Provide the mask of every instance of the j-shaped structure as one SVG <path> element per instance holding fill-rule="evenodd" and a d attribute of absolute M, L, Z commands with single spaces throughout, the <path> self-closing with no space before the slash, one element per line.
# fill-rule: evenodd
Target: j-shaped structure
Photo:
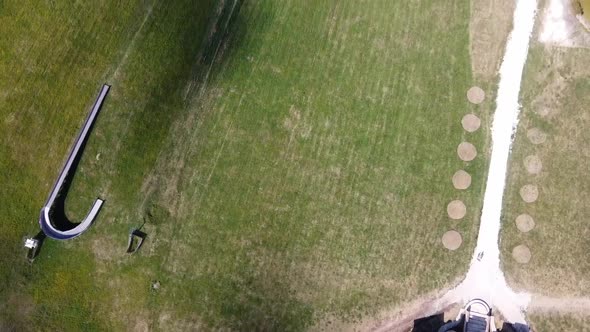
<path fill-rule="evenodd" d="M 104 84 L 99 95 L 78 136 L 63 168 L 60 173 L 58 178 L 53 187 L 45 204 L 41 210 L 39 221 L 42 231 L 49 237 L 54 239 L 63 240 L 70 239 L 79 236 L 89 228 L 95 219 L 104 201 L 99 198 L 97 198 L 87 216 L 79 223 L 73 223 L 66 218 L 64 206 L 66 195 L 71 183 L 75 169 L 79 162 L 85 145 L 90 132 L 102 105 L 104 100 L 111 86 Z"/>

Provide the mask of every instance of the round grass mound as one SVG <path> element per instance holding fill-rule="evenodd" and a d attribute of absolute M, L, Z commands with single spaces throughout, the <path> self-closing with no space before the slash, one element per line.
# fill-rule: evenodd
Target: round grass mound
<path fill-rule="evenodd" d="M 454 230 L 451 230 L 444 233 L 441 239 L 443 246 L 447 249 L 453 251 L 457 249 L 461 246 L 462 242 L 462 237 L 460 233 Z"/>
<path fill-rule="evenodd" d="M 467 98 L 471 103 L 476 104 L 480 104 L 484 101 L 485 97 L 485 93 L 480 87 L 474 86 L 467 91 Z"/>
<path fill-rule="evenodd" d="M 514 247 L 512 251 L 512 255 L 516 262 L 520 263 L 521 264 L 526 264 L 530 262 L 532 255 L 529 248 L 525 245 L 519 245 L 515 247 Z"/>
<path fill-rule="evenodd" d="M 452 176 L 452 181 L 454 188 L 459 190 L 463 190 L 467 189 L 470 185 L 472 180 L 470 174 L 463 170 L 459 170 Z"/>
<path fill-rule="evenodd" d="M 456 220 L 461 219 L 466 215 L 466 207 L 464 203 L 462 201 L 458 200 L 453 200 L 455 201 L 452 201 L 448 204 L 447 209 L 448 216 L 452 219 Z"/>
<path fill-rule="evenodd" d="M 477 155 L 477 151 L 474 145 L 468 142 L 463 142 L 461 143 L 460 143 L 457 149 L 457 153 L 460 159 L 464 161 L 472 161 Z"/>

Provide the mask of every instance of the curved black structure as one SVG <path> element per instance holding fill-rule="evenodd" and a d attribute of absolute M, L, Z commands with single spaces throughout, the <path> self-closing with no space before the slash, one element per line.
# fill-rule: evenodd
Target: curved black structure
<path fill-rule="evenodd" d="M 40 213 L 39 222 L 42 231 L 49 237 L 54 239 L 63 240 L 70 239 L 78 236 L 88 229 L 95 219 L 101 208 L 104 201 L 99 198 L 97 198 L 87 216 L 79 223 L 73 223 L 66 218 L 64 206 L 65 197 L 70 186 L 75 168 L 79 162 L 87 139 L 105 98 L 111 86 L 104 84 L 99 95 L 78 136 L 63 168 L 47 200 Z"/>

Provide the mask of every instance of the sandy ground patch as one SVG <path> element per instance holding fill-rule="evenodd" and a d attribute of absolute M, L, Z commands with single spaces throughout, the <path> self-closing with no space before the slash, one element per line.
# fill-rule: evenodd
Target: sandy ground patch
<path fill-rule="evenodd" d="M 530 142 L 536 145 L 541 144 L 545 142 L 547 138 L 547 135 L 541 130 L 537 128 L 532 128 L 527 131 L 527 136 Z"/>
<path fill-rule="evenodd" d="M 464 161 L 472 161 L 477 155 L 477 151 L 474 145 L 468 142 L 463 142 L 461 143 L 460 143 L 457 149 L 457 153 L 460 159 Z"/>
<path fill-rule="evenodd" d="M 456 220 L 461 219 L 466 215 L 466 207 L 464 203 L 462 201 L 458 200 L 454 200 L 449 203 L 447 207 L 447 212 L 449 217 Z"/>
<path fill-rule="evenodd" d="M 530 250 L 527 246 L 523 245 L 517 245 L 512 251 L 512 255 L 515 260 L 519 263 L 523 264 L 527 264 L 530 260 L 532 256 Z"/>
<path fill-rule="evenodd" d="M 467 98 L 471 103 L 476 104 L 481 104 L 485 99 L 485 93 L 480 87 L 474 86 L 467 91 Z"/>
<path fill-rule="evenodd" d="M 527 184 L 527 185 L 522 186 L 519 192 L 519 193 L 521 197 L 524 202 L 529 203 L 535 202 L 538 198 L 539 194 L 538 187 L 535 185 L 531 184 Z"/>
<path fill-rule="evenodd" d="M 474 114 L 466 114 L 462 119 L 462 125 L 464 129 L 468 132 L 473 132 L 477 131 L 480 127 L 481 125 L 481 121 L 479 117 Z"/>
<path fill-rule="evenodd" d="M 452 182 L 455 189 L 462 190 L 467 189 L 470 185 L 472 180 L 470 174 L 463 170 L 459 170 L 453 175 L 452 180 Z"/>
<path fill-rule="evenodd" d="M 542 163 L 540 159 L 540 158 L 535 155 L 530 155 L 524 158 L 524 165 L 528 173 L 533 174 L 538 174 L 541 172 L 542 168 Z"/>
<path fill-rule="evenodd" d="M 443 246 L 447 249 L 453 251 L 457 249 L 461 246 L 462 242 L 462 237 L 460 233 L 454 230 L 451 230 L 444 233 L 441 239 Z"/>
<path fill-rule="evenodd" d="M 518 230 L 524 233 L 531 231 L 535 227 L 535 223 L 533 218 L 530 215 L 526 214 L 520 214 L 515 220 Z"/>

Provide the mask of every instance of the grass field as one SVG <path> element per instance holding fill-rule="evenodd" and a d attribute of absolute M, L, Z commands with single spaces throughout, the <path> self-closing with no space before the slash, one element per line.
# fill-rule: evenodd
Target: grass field
<path fill-rule="evenodd" d="M 113 162 L 119 159 L 118 152 L 125 149 L 124 157 L 136 159 L 136 166 L 125 175 L 139 177 L 153 156 L 136 149 L 132 145 L 158 150 L 158 141 L 174 117 L 168 98 L 179 95 L 180 85 L 190 78 L 213 6 L 212 2 L 202 1 L 197 4 L 179 1 L 165 7 L 160 4 L 139 1 L 125 5 L 112 1 L 102 1 L 87 4 L 48 3 L 43 6 L 10 2 L 2 3 L 2 59 L 0 63 L 1 93 L 0 166 L 3 186 L 0 190 L 2 201 L 0 247 L 3 263 L 0 270 L 3 305 L 0 315 L 10 324 L 21 330 L 26 322 L 49 329 L 75 330 L 103 329 L 108 320 L 98 318 L 108 309 L 112 298 L 94 282 L 93 277 L 96 267 L 92 253 L 79 249 L 84 240 L 65 244 L 49 243 L 44 247 L 43 258 L 34 267 L 28 267 L 22 259 L 21 237 L 36 231 L 36 216 L 60 168 L 69 147 L 102 83 L 108 81 L 116 87 L 108 100 L 107 116 L 99 118 L 98 135 L 91 140 L 109 141 L 101 148 L 110 150 L 111 167 L 120 167 Z M 138 130 L 141 125 L 150 135 L 127 134 Z M 122 130 L 125 120 L 133 118 L 132 124 Z M 95 191 L 84 194 L 89 197 L 100 193 Z M 119 147 L 112 149 L 115 141 Z M 89 207 L 84 201 L 84 211 Z M 66 287 L 74 287 L 74 293 Z"/>
<path fill-rule="evenodd" d="M 589 237 L 590 231 L 587 221 L 590 214 L 587 204 L 590 194 L 589 185 L 584 176 L 590 164 L 589 135 L 586 129 L 590 124 L 586 106 L 590 101 L 589 92 L 588 69 L 583 63 L 590 52 L 583 49 L 547 49 L 542 45 L 536 45 L 531 50 L 525 74 L 522 95 L 524 107 L 514 146 L 507 196 L 507 201 L 502 238 L 504 267 L 516 286 L 532 292 L 555 296 L 588 296 L 590 287 L 590 264 L 586 258 L 590 247 Z M 518 264 L 511 257 L 511 249 L 518 244 L 526 244 L 533 254 L 530 263 L 525 265 Z M 514 220 L 520 213 L 527 213 L 533 217 L 536 224 L 534 229 L 527 233 L 518 233 Z M 519 195 L 520 186 L 530 183 L 537 185 L 539 189 L 539 199 L 533 203 L 524 203 Z M 523 163 L 525 157 L 533 154 L 538 156 L 542 162 L 542 171 L 538 174 L 528 174 Z M 546 142 L 536 145 L 527 138 L 527 130 L 534 127 L 539 128 L 547 135 Z"/>
<path fill-rule="evenodd" d="M 467 269 L 476 230 L 486 163 L 486 131 L 465 135 L 459 122 L 465 113 L 490 109 L 491 98 L 479 108 L 468 104 L 464 93 L 474 83 L 490 88 L 491 82 L 473 82 L 469 54 L 469 1 L 447 4 L 431 1 L 416 4 L 389 1 L 355 2 L 332 1 L 301 3 L 287 0 L 216 4 L 212 1 L 120 4 L 107 1 L 85 7 L 46 8 L 38 12 L 16 3 L 3 4 L 1 31 L 3 56 L 0 62 L 1 165 L 4 187 L 0 189 L 1 254 L 10 262 L 0 269 L 2 277 L 2 319 L 7 326 L 70 330 L 92 330 L 229 328 L 237 330 L 301 330 L 335 321 L 357 321 L 436 289 L 451 285 Z M 67 201 L 70 217 L 81 218 L 97 193 L 107 201 L 96 225 L 79 239 L 63 243 L 47 241 L 40 258 L 30 267 L 22 261 L 21 236 L 36 231 L 36 217 L 75 133 L 99 87 L 105 80 L 113 85 Z M 216 8 L 239 11 L 219 49 L 206 41 L 222 37 L 223 23 L 207 38 L 206 27 Z M 145 222 L 149 241 L 135 257 L 124 254 L 128 230 Z M 464 139 L 476 144 L 481 154 L 474 162 L 465 164 L 456 157 L 456 146 Z M 453 253 L 443 249 L 439 239 L 448 228 L 462 232 L 464 245 Z M 465 192 L 454 192 L 450 180 L 453 173 L 463 167 L 472 175 L 474 184 Z M 469 214 L 461 221 L 450 221 L 445 212 L 447 202 L 459 198 L 466 202 Z M 160 280 L 161 290 L 150 291 L 150 282 Z"/>
<path fill-rule="evenodd" d="M 567 315 L 545 314 L 541 315 L 537 314 L 530 317 L 531 327 L 536 331 L 549 331 L 572 332 L 586 331 L 590 323 L 590 318 L 571 314 Z"/>

